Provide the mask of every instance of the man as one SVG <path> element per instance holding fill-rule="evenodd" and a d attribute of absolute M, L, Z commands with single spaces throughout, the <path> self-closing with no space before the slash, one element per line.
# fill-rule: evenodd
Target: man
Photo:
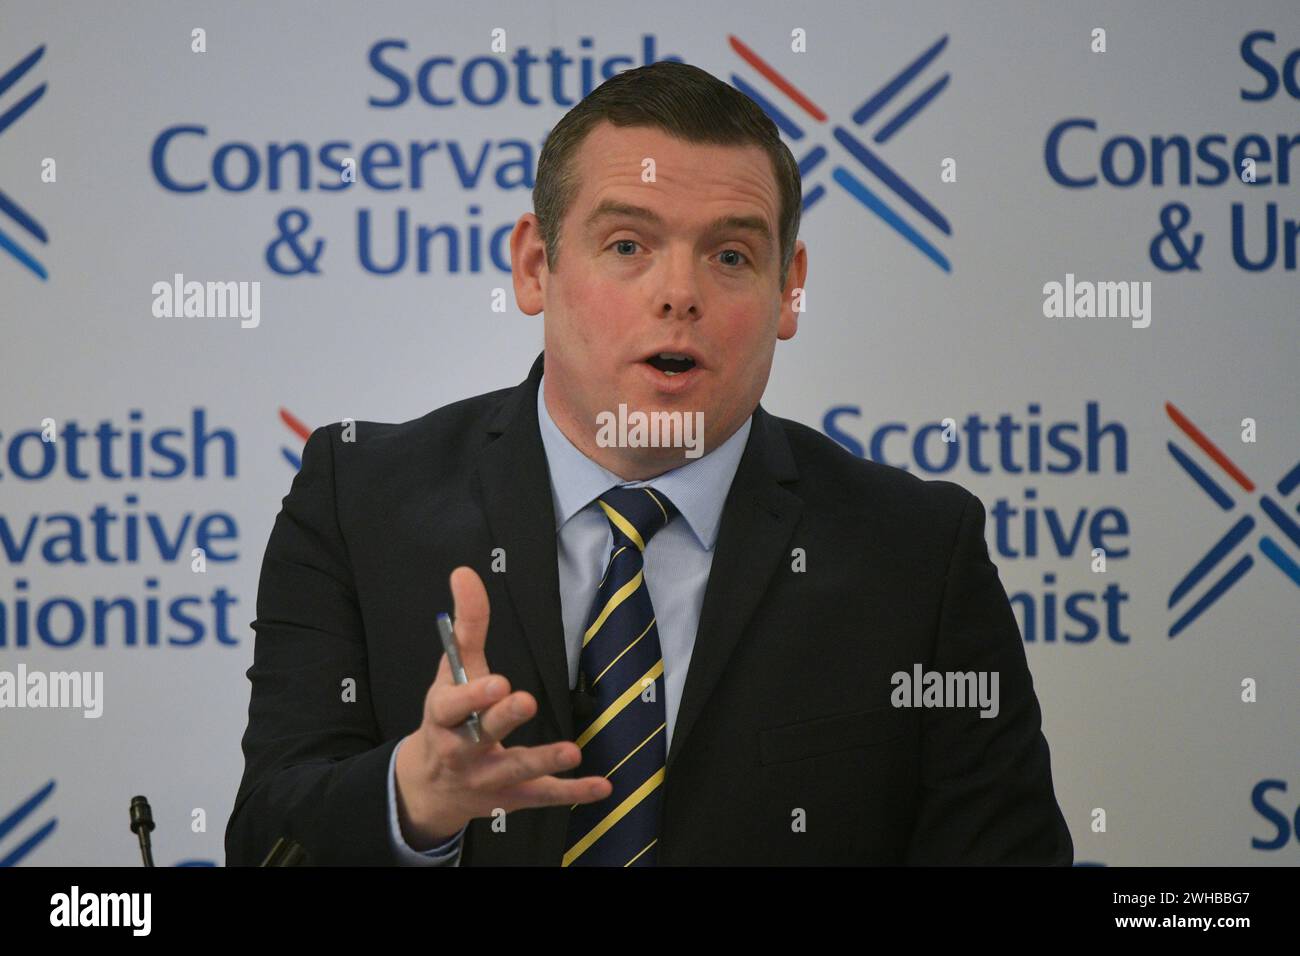
<path fill-rule="evenodd" d="M 1072 863 L 1072 843 L 1053 793 L 1047 747 L 1017 625 L 983 540 L 984 507 L 964 489 L 856 458 L 816 431 L 770 415 L 759 405 L 778 340 L 794 336 L 808 256 L 797 236 L 801 200 L 798 168 L 771 121 L 746 97 L 693 66 L 666 61 L 612 77 L 560 120 L 540 156 L 532 213 L 520 217 L 511 239 L 514 292 L 525 314 L 544 312 L 544 349 L 523 384 L 456 403 L 402 425 L 359 423 L 350 437 L 337 424 L 315 430 L 267 546 L 258 599 L 246 768 L 225 838 L 230 864 L 257 864 L 279 836 L 299 842 L 316 864 L 558 865 Z M 915 669 L 995 679 L 996 706 L 903 707 L 896 676 Z M 677 443 L 639 444 L 607 426 L 622 407 L 680 423 Z M 436 634 L 435 615 L 450 607 L 469 683 L 456 685 Z M 685 441 L 688 422 L 702 422 L 703 448 Z M 465 721 L 478 714 L 479 741 Z"/>

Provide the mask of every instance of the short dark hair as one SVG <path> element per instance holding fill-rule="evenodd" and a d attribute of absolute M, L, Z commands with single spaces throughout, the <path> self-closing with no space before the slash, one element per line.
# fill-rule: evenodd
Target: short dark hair
<path fill-rule="evenodd" d="M 780 137 L 777 126 L 752 99 L 697 66 L 668 60 L 621 72 L 602 83 L 562 117 L 549 134 L 541 151 L 532 200 L 545 246 L 548 267 L 554 271 L 558 263 L 560 226 L 579 188 L 572 158 L 595 125 L 606 120 L 619 127 L 653 127 L 689 142 L 723 145 L 758 145 L 769 155 L 780 198 L 778 234 L 781 259 L 780 284 L 784 287 L 795 249 L 802 206 L 801 178 L 796 161 Z"/>

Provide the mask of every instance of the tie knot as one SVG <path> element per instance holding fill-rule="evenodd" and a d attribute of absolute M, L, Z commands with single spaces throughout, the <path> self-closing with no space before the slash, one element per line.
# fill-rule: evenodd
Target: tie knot
<path fill-rule="evenodd" d="M 621 537 L 631 542 L 638 550 L 643 551 L 650 538 L 667 524 L 678 511 L 669 499 L 660 491 L 645 487 L 632 488 L 616 485 L 596 499 L 613 528 L 616 542 Z"/>

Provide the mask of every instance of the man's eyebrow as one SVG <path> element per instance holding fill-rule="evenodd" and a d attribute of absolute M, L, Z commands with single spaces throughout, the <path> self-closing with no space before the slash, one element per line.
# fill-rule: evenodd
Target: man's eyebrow
<path fill-rule="evenodd" d="M 585 224 L 588 229 L 603 218 L 619 216 L 642 220 L 654 225 L 663 225 L 663 220 L 657 213 L 647 208 L 613 200 L 603 200 L 586 219 Z M 709 235 L 729 231 L 747 231 L 756 233 L 764 240 L 771 241 L 773 237 L 766 220 L 760 216 L 724 215 L 714 220 L 706 226 L 705 233 Z"/>
<path fill-rule="evenodd" d="M 662 225 L 662 219 L 658 214 L 647 208 L 608 199 L 601 202 L 586 219 L 585 226 L 589 228 L 603 218 L 619 216 L 643 220 L 656 225 Z"/>
<path fill-rule="evenodd" d="M 722 232 L 735 231 L 747 231 L 756 233 L 763 239 L 768 241 L 772 240 L 772 234 L 765 219 L 759 216 L 724 215 L 716 219 L 707 226 L 705 232 L 710 235 Z"/>

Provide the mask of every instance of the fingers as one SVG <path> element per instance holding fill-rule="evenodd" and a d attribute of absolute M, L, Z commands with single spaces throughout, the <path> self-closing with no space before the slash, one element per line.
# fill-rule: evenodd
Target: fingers
<path fill-rule="evenodd" d="M 552 806 L 591 803 L 606 799 L 614 788 L 608 779 L 598 776 L 592 776 L 574 779 L 546 776 L 534 779 L 506 792 L 512 802 L 518 806 L 529 807 Z"/>
<path fill-rule="evenodd" d="M 471 680 L 463 685 L 435 682 L 426 696 L 426 722 L 445 729 L 451 729 L 464 722 L 472 712 L 486 710 L 503 699 L 510 691 L 509 681 L 501 675 L 488 675 Z M 448 666 L 444 657 L 442 667 Z"/>
<path fill-rule="evenodd" d="M 484 675 L 487 671 L 484 650 L 489 621 L 489 602 L 484 584 L 476 572 L 468 566 L 462 566 L 455 569 L 449 577 L 453 601 L 453 625 L 466 673 L 471 678 Z"/>
<path fill-rule="evenodd" d="M 575 744 L 565 741 L 535 746 L 518 746 L 482 755 L 468 776 L 468 785 L 481 790 L 499 790 L 516 786 L 537 778 L 571 769 L 580 763 L 580 752 Z"/>
<path fill-rule="evenodd" d="M 574 742 L 564 741 L 533 747 L 501 748 L 499 742 L 538 713 L 536 697 L 525 691 L 512 693 L 508 679 L 499 674 L 490 674 L 484 650 L 489 623 L 489 602 L 483 581 L 471 567 L 459 566 L 450 574 L 450 586 L 453 602 L 453 625 L 468 683 L 456 686 L 447 654 L 440 660 L 437 676 L 426 694 L 424 721 L 427 759 L 444 768 L 461 804 L 476 806 L 484 795 L 494 794 L 507 809 L 588 803 L 606 798 L 614 789 L 605 777 L 562 778 L 554 775 L 579 767 L 582 753 Z M 478 713 L 482 739 L 476 744 L 457 730 L 474 711 Z"/>
<path fill-rule="evenodd" d="M 500 675 L 491 675 L 471 681 L 465 685 L 451 685 L 440 687 L 437 696 L 431 693 L 428 699 L 429 719 L 435 726 L 453 730 L 475 711 L 480 714 L 480 743 L 491 743 L 503 740 L 517 728 L 534 717 L 538 709 L 535 697 L 526 691 L 510 693 L 508 681 Z"/>
<path fill-rule="evenodd" d="M 605 798 L 612 790 L 612 785 L 605 777 L 559 778 L 552 775 L 580 766 L 581 750 L 573 741 L 563 741 L 537 746 L 500 747 L 498 741 L 531 718 L 537 710 L 536 698 L 527 692 L 508 693 L 508 682 L 501 675 L 492 675 L 461 686 L 434 688 L 440 693 L 431 695 L 431 731 L 437 736 L 434 748 L 444 762 L 462 776 L 462 786 L 474 791 L 500 793 L 500 800 L 511 809 L 592 802 Z M 473 709 L 480 712 L 481 741 L 477 744 L 462 736 L 454 729 Z"/>
<path fill-rule="evenodd" d="M 469 566 L 459 566 L 450 574 L 450 587 L 453 599 L 453 626 L 462 664 L 469 680 L 464 686 L 455 684 L 447 654 L 443 654 L 434 683 L 426 697 L 426 716 L 434 725 L 451 730 L 463 723 L 473 712 L 486 710 L 508 694 L 510 689 L 506 678 L 489 674 L 484 650 L 490 615 L 486 589 L 479 575 Z M 525 695 L 495 709 L 494 718 L 485 726 L 481 725 L 480 744 L 493 742 L 502 738 L 535 713 L 535 703 L 530 695 Z"/>
<path fill-rule="evenodd" d="M 480 728 L 485 739 L 496 741 L 504 740 L 510 733 L 533 717 L 537 711 L 536 699 L 526 691 L 519 691 L 502 698 L 480 713 Z"/>
<path fill-rule="evenodd" d="M 602 799 L 612 792 L 612 783 L 603 776 L 590 776 L 579 778 L 561 778 L 552 775 L 577 767 L 581 760 L 581 751 L 573 742 L 563 741 L 553 744 L 505 749 L 480 759 L 471 775 L 470 784 L 478 790 L 499 791 L 526 806 L 555 805 L 592 802 Z"/>

